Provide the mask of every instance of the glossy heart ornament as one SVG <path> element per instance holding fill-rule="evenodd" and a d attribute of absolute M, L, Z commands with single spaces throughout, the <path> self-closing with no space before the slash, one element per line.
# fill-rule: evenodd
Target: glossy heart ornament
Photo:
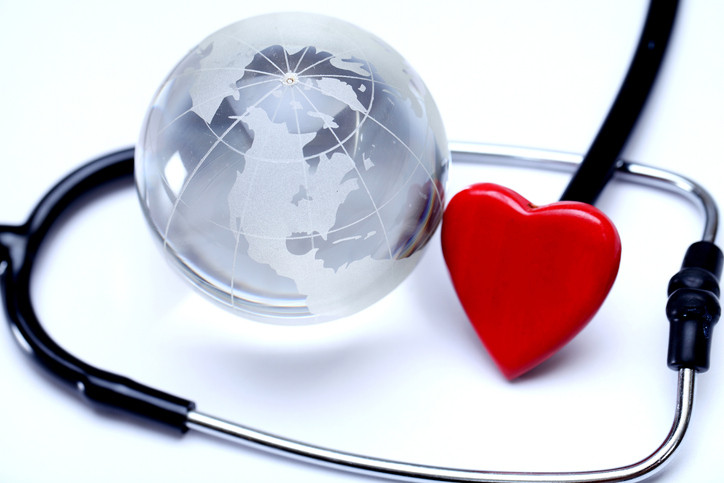
<path fill-rule="evenodd" d="M 516 378 L 544 361 L 571 340 L 593 317 L 605 299 L 618 273 L 621 250 L 620 238 L 612 222 L 599 210 L 589 204 L 565 201 L 537 207 L 512 190 L 493 184 L 484 183 L 472 186 L 454 196 L 445 211 L 442 227 L 442 249 L 455 289 L 466 313 L 484 345 L 503 374 L 509 379 Z"/>

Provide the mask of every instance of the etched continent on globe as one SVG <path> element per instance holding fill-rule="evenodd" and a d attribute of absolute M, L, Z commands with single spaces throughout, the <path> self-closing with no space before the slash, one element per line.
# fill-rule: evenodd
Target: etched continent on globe
<path fill-rule="evenodd" d="M 441 219 L 449 152 L 439 113 L 423 82 L 399 54 L 377 38 L 345 22 L 316 14 L 271 14 L 242 21 L 218 31 L 192 50 L 175 68 L 159 90 L 146 117 L 136 154 L 136 179 L 143 208 L 166 251 L 194 284 L 218 301 L 249 316 L 286 324 L 329 319 L 353 313 L 380 299 L 401 282 L 414 267 Z"/>

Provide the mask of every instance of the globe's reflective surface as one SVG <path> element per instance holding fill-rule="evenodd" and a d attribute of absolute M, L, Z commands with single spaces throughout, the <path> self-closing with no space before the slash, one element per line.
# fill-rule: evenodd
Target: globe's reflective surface
<path fill-rule="evenodd" d="M 136 179 L 144 212 L 167 252 L 194 284 L 218 301 L 256 318 L 292 324 L 350 315 L 380 299 L 401 282 L 415 266 L 441 218 L 449 152 L 439 113 L 423 82 L 398 53 L 376 37 L 348 23 L 318 15 L 292 13 L 261 16 L 239 22 L 210 35 L 176 66 L 159 90 L 147 114 L 136 154 Z"/>

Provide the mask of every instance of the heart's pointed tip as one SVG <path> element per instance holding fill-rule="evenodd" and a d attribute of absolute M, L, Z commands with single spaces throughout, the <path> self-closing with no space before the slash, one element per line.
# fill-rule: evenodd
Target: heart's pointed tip
<path fill-rule="evenodd" d="M 501 372 L 501 373 L 508 382 L 512 382 L 516 379 L 528 371 L 519 372 L 517 371 L 510 371 L 504 370 L 499 368 Z"/>
<path fill-rule="evenodd" d="M 520 380 L 526 376 L 530 374 L 536 374 L 540 371 L 536 371 L 539 367 L 543 366 L 548 357 L 540 361 L 530 364 L 523 367 L 509 368 L 503 368 L 498 365 L 498 369 L 508 382 L 512 382 Z"/>
<path fill-rule="evenodd" d="M 529 360 L 524 363 L 518 365 L 504 364 L 497 360 L 493 359 L 498 369 L 508 382 L 511 382 L 529 373 L 543 364 L 552 355 L 557 351 L 552 351 L 551 353 L 545 356 L 539 357 L 534 360 Z"/>

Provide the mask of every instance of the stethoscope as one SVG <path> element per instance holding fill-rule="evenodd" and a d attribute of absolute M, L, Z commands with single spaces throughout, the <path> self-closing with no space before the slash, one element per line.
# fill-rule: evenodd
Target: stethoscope
<path fill-rule="evenodd" d="M 558 473 L 519 473 L 442 468 L 368 457 L 315 446 L 274 435 L 199 412 L 192 401 L 171 395 L 85 363 L 63 349 L 46 332 L 34 311 L 30 291 L 35 258 L 43 246 L 51 229 L 69 207 L 86 193 L 112 181 L 130 177 L 133 171 L 133 149 L 127 149 L 97 159 L 75 171 L 62 180 L 43 198 L 22 226 L 0 226 L 0 271 L 2 275 L 4 301 L 13 334 L 23 348 L 52 373 L 75 387 L 89 400 L 117 407 L 160 422 L 184 432 L 192 430 L 208 433 L 275 453 L 358 472 L 405 480 L 478 481 L 627 481 L 643 479 L 662 467 L 678 447 L 685 433 L 691 414 L 696 373 L 708 369 L 711 331 L 719 315 L 717 283 L 722 271 L 722 253 L 714 244 L 718 223 L 717 207 L 709 193 L 698 184 L 681 175 L 648 166 L 616 160 L 613 178 L 683 194 L 701 207 L 705 220 L 701 241 L 693 244 L 685 256 L 681 272 L 672 279 L 669 290 L 671 296 L 667 310 L 672 329 L 669 347 L 669 366 L 678 371 L 677 400 L 673 425 L 665 441 L 649 457 L 630 465 L 606 470 Z M 582 156 L 531 149 L 469 144 L 452 144 L 453 161 L 463 163 L 491 163 L 569 171 L 574 170 L 585 160 Z"/>

